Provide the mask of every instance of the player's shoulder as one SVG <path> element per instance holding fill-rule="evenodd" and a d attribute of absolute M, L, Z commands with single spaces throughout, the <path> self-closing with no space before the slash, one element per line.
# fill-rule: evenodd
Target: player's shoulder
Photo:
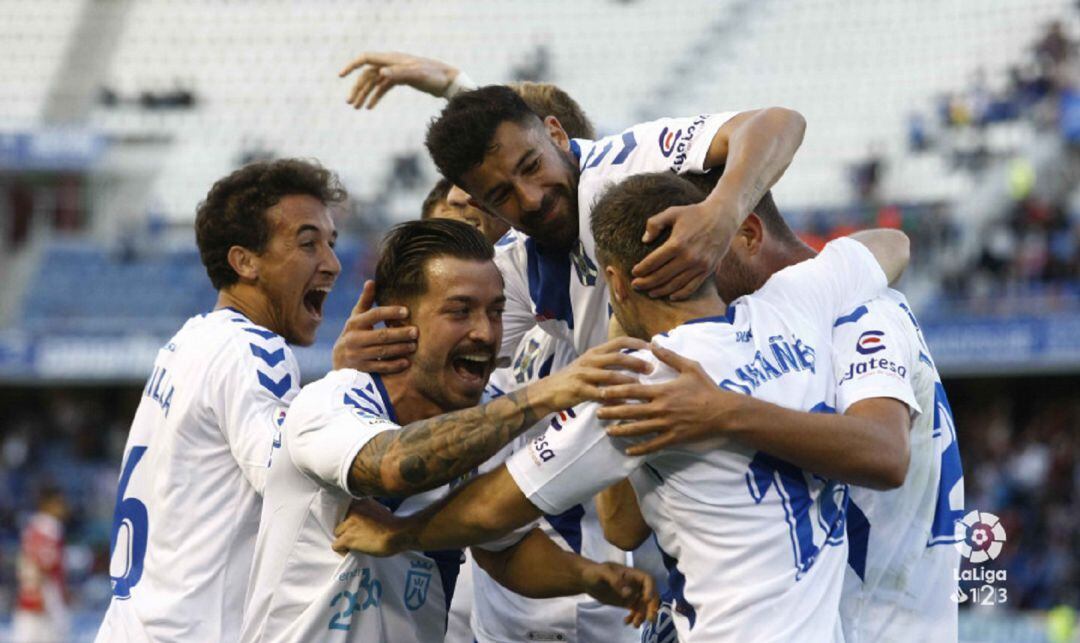
<path fill-rule="evenodd" d="M 864 302 L 834 319 L 833 328 L 834 334 L 858 332 L 862 332 L 866 327 L 885 324 L 894 330 L 909 335 L 915 335 L 919 329 L 918 325 L 904 294 L 889 288 L 882 294 Z"/>
<path fill-rule="evenodd" d="M 290 424 L 305 423 L 328 414 L 332 414 L 341 409 L 351 409 L 362 415 L 386 419 L 392 419 L 393 412 L 380 379 L 375 375 L 351 369 L 341 369 L 330 372 L 323 377 L 304 386 L 291 404 L 287 420 Z"/>
<path fill-rule="evenodd" d="M 235 309 L 224 308 L 191 318 L 172 339 L 170 343 L 177 347 L 187 347 L 210 358 L 248 364 L 262 362 L 267 368 L 292 367 L 292 351 L 283 337 L 257 324 Z"/>

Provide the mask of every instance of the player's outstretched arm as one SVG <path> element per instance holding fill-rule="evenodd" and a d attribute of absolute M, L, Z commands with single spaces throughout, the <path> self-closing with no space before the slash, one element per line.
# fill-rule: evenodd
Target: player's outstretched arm
<path fill-rule="evenodd" d="M 541 529 L 533 529 L 520 541 L 511 547 L 500 551 L 492 551 L 477 547 L 472 548 L 473 557 L 484 570 L 503 586 L 518 594 L 532 598 L 546 598 L 587 593 L 603 603 L 630 609 L 626 622 L 638 628 L 646 619 L 655 620 L 658 599 L 653 578 L 645 572 L 614 563 L 598 563 L 558 547 Z"/>
<path fill-rule="evenodd" d="M 866 246 L 878 261 L 890 284 L 894 283 L 903 273 L 910 261 L 910 241 L 906 234 L 898 230 L 892 229 L 872 229 L 853 233 L 850 237 Z"/>
<path fill-rule="evenodd" d="M 845 415 L 810 413 L 791 410 L 744 395 L 719 389 L 698 363 L 653 344 L 654 355 L 679 373 L 675 379 L 656 385 L 619 385 L 606 389 L 607 406 L 598 412 L 598 418 L 622 422 L 608 427 L 608 434 L 614 436 L 654 436 L 629 448 L 627 454 L 642 455 L 675 445 L 727 437 L 790 462 L 799 467 L 836 480 L 877 489 L 895 488 L 903 483 L 908 468 L 910 415 L 907 405 L 891 398 L 874 398 L 854 404 Z M 636 399 L 642 403 L 624 403 Z"/>
<path fill-rule="evenodd" d="M 633 376 L 613 369 L 642 373 L 652 368 L 647 362 L 623 353 L 627 349 L 642 349 L 647 345 L 639 339 L 623 337 L 591 349 L 562 370 L 532 384 L 480 406 L 462 410 L 411 423 L 400 429 L 377 434 L 360 449 L 349 470 L 349 487 L 356 495 L 402 497 L 440 486 L 469 472 L 546 415 L 601 397 L 601 387 L 635 381 Z"/>
<path fill-rule="evenodd" d="M 598 493 L 594 498 L 598 519 L 601 524 L 604 536 L 607 541 L 625 551 L 632 551 L 641 545 L 652 532 L 641 513 L 637 499 L 629 480 L 625 479 Z"/>
<path fill-rule="evenodd" d="M 739 113 L 723 124 L 714 136 L 705 159 L 705 168 L 724 166 L 723 174 L 711 193 L 699 204 L 669 208 L 649 218 L 644 241 L 654 239 L 666 228 L 671 228 L 670 238 L 633 268 L 634 287 L 647 292 L 653 297 L 672 295 L 676 300 L 690 296 L 706 278 L 711 278 L 720 259 L 726 252 L 736 231 L 766 192 L 777 182 L 791 162 L 803 139 L 806 123 L 801 114 L 787 108 L 771 107 Z"/>
<path fill-rule="evenodd" d="M 394 87 L 404 85 L 437 97 L 451 97 L 456 89 L 472 89 L 474 84 L 459 69 L 442 61 L 422 57 L 400 52 L 364 52 L 344 67 L 338 74 L 342 79 L 358 69 L 360 73 L 346 101 L 357 110 L 366 105 L 368 109 L 373 109 L 385 94 Z"/>
<path fill-rule="evenodd" d="M 542 512 L 526 498 L 503 464 L 498 468 L 459 487 L 451 494 L 421 511 L 408 517 L 396 516 L 374 501 L 354 503 L 345 519 L 336 527 L 333 548 L 341 554 L 351 550 L 382 557 L 391 556 L 403 551 L 459 548 L 492 541 L 540 517 Z"/>

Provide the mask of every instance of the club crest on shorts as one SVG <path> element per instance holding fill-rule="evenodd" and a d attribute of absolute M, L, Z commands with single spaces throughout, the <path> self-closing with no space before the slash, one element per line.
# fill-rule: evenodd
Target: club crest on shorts
<path fill-rule="evenodd" d="M 414 611 L 421 608 L 426 602 L 432 576 L 431 571 L 421 571 L 424 569 L 430 569 L 431 564 L 420 561 L 413 561 L 411 566 L 421 568 L 421 570 L 415 569 L 408 571 L 405 581 L 404 600 L 406 607 L 410 610 Z"/>

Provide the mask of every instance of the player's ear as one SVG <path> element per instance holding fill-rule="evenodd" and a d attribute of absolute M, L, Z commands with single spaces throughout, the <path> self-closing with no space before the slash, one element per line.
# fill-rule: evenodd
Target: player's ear
<path fill-rule="evenodd" d="M 621 302 L 626 300 L 630 293 L 630 283 L 623 271 L 618 270 L 610 264 L 604 267 L 604 275 L 611 293 L 615 301 Z"/>
<path fill-rule="evenodd" d="M 259 274 L 258 265 L 258 255 L 251 250 L 243 247 L 235 245 L 231 246 L 227 254 L 227 259 L 230 266 L 239 277 L 241 281 L 253 281 L 257 280 Z"/>
<path fill-rule="evenodd" d="M 550 115 L 544 118 L 543 122 L 549 136 L 556 145 L 564 151 L 569 151 L 570 147 L 569 143 L 570 139 L 559 121 L 555 116 Z"/>
<path fill-rule="evenodd" d="M 736 238 L 743 246 L 747 254 L 751 256 L 756 255 L 763 248 L 765 231 L 762 221 L 755 213 L 751 212 L 746 218 L 736 233 Z"/>

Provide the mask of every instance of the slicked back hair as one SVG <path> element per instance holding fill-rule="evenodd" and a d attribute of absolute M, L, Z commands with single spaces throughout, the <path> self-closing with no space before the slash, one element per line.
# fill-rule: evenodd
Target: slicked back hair
<path fill-rule="evenodd" d="M 462 175 L 472 168 L 482 163 L 499 125 L 508 121 L 525 126 L 529 125 L 542 126 L 541 119 L 518 94 L 505 85 L 492 85 L 455 95 L 428 127 L 425 143 L 431 157 L 442 175 L 456 185 L 462 186 Z"/>
<path fill-rule="evenodd" d="M 519 94 L 533 112 L 542 118 L 553 116 L 558 120 L 569 138 L 596 139 L 595 128 L 580 106 L 570 95 L 554 84 L 523 81 L 525 82 L 510 83 L 509 87 Z"/>
<path fill-rule="evenodd" d="M 598 257 L 603 265 L 610 265 L 628 274 L 634 266 L 666 241 L 670 235 L 670 228 L 665 229 L 659 236 L 648 243 L 642 242 L 648 218 L 670 207 L 690 205 L 701 202 L 706 194 L 688 181 L 673 173 L 667 171 L 635 175 L 607 189 L 593 205 L 590 223 L 594 236 Z M 713 288 L 712 280 L 704 280 L 703 284 Z"/>
<path fill-rule="evenodd" d="M 228 263 L 228 251 L 233 246 L 239 246 L 260 254 L 265 250 L 272 233 L 266 213 L 284 197 L 294 195 L 309 195 L 327 206 L 345 201 L 347 195 L 336 175 L 316 162 L 300 159 L 282 159 L 248 164 L 216 182 L 197 209 L 195 227 L 197 244 L 202 262 L 215 289 L 219 290 L 237 283 L 239 276 Z"/>
<path fill-rule="evenodd" d="M 426 269 L 427 262 L 435 258 L 444 257 L 476 261 L 488 261 L 494 258 L 494 247 L 472 226 L 456 220 L 433 218 L 426 220 L 404 222 L 394 227 L 383 240 L 375 272 L 376 293 L 375 298 L 379 305 L 395 304 L 413 300 L 427 292 Z"/>

